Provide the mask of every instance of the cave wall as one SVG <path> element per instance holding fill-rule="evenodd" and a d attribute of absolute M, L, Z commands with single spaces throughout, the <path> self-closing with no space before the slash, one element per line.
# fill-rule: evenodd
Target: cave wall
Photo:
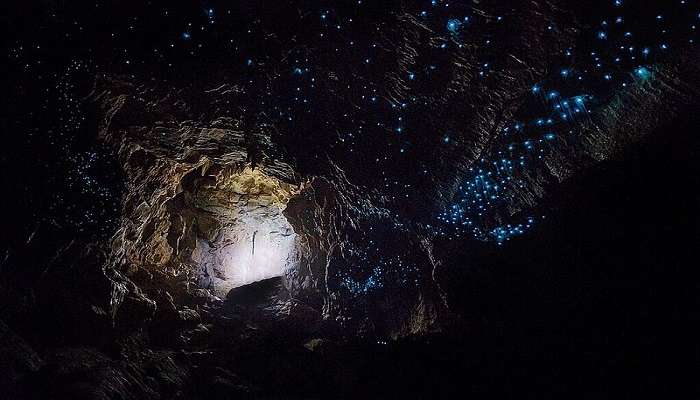
<path fill-rule="evenodd" d="M 231 90 L 202 91 L 199 87 L 180 89 L 136 85 L 115 79 L 101 80 L 93 98 L 105 116 L 100 128 L 102 139 L 118 150 L 128 187 L 124 203 L 122 224 L 115 236 L 110 263 L 131 276 L 140 275 L 178 281 L 179 292 L 187 293 L 189 287 L 212 288 L 225 277 L 217 266 L 226 262 L 215 253 L 236 240 L 219 234 L 235 225 L 232 221 L 256 208 L 268 209 L 252 219 L 288 221 L 296 236 L 285 273 L 287 289 L 311 306 L 320 315 L 356 331 L 401 334 L 429 331 L 452 319 L 448 300 L 434 276 L 445 256 L 434 254 L 432 242 L 437 231 L 420 219 L 408 222 L 405 210 L 397 210 L 396 198 L 389 192 L 353 181 L 355 169 L 344 160 L 318 159 L 318 175 L 303 175 L 293 167 L 301 156 L 287 157 L 264 124 L 246 127 L 244 114 L 224 117 L 210 113 L 207 104 L 218 104 Z M 694 87 L 677 79 L 680 75 L 692 82 L 699 81 L 694 52 L 680 53 L 672 61 L 657 65 L 648 79 L 634 81 L 579 125 L 579 135 L 559 138 L 538 167 L 519 174 L 517 184 L 509 188 L 508 200 L 494 214 L 496 224 L 525 212 L 534 213 L 548 190 L 600 162 L 609 159 L 688 107 L 695 97 Z M 483 153 L 493 156 L 506 139 L 493 132 L 490 148 Z M 246 177 L 260 182 L 241 187 Z M 655 119 L 644 118 L 648 114 L 658 115 Z"/>
<path fill-rule="evenodd" d="M 107 80 L 94 98 L 104 112 L 105 118 L 100 129 L 102 139 L 118 150 L 127 185 L 120 226 L 113 238 L 110 265 L 155 291 L 164 285 L 177 302 L 189 303 L 193 295 L 223 298 L 235 278 L 235 266 L 229 261 L 247 252 L 254 232 L 247 225 L 266 226 L 289 250 L 283 257 L 284 285 L 291 295 L 316 310 L 319 316 L 353 330 L 372 335 L 387 332 L 400 335 L 437 329 L 438 309 L 445 308 L 430 274 L 435 262 L 429 258 L 428 242 L 416 236 L 376 200 L 376 193 L 349 181 L 344 170 L 330 162 L 328 172 L 322 176 L 300 177 L 283 161 L 263 155 L 259 133 L 251 146 L 248 133 L 237 130 L 236 118 L 225 119 L 228 128 L 222 128 L 222 118 L 195 124 L 187 119 L 190 111 L 173 111 L 179 106 L 186 110 L 185 96 L 159 93 L 157 88 L 135 86 L 121 81 Z M 377 258 L 378 252 L 384 252 L 389 256 Z M 254 164 L 253 155 L 263 160 Z"/>

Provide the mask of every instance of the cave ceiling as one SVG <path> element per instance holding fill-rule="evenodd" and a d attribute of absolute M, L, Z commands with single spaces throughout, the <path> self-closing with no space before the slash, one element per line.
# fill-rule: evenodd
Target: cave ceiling
<path fill-rule="evenodd" d="M 88 343 L 106 354 L 105 348 L 135 349 L 134 345 L 207 352 L 224 347 L 244 359 L 246 354 L 228 347 L 230 337 L 252 340 L 261 332 L 282 332 L 312 352 L 327 351 L 325 338 L 370 338 L 375 343 L 446 332 L 477 332 L 503 314 L 484 292 L 509 305 L 519 304 L 532 279 L 565 298 L 569 274 L 552 284 L 547 271 L 521 277 L 510 263 L 521 263 L 528 272 L 554 259 L 539 252 L 560 252 L 573 271 L 580 259 L 596 266 L 598 252 L 583 239 L 579 248 L 566 242 L 567 222 L 582 205 L 595 207 L 603 222 L 578 216 L 582 234 L 604 249 L 612 239 L 634 241 L 652 231 L 662 237 L 692 237 L 681 233 L 660 234 L 693 196 L 676 195 L 670 207 L 654 196 L 692 184 L 692 163 L 678 165 L 691 150 L 684 134 L 693 130 L 700 92 L 700 53 L 697 46 L 698 3 L 693 1 L 571 0 L 455 1 L 208 1 L 181 3 L 99 1 L 83 4 L 58 1 L 14 5 L 3 21 L 13 34 L 7 42 L 8 74 L 2 129 L 8 136 L 2 156 L 6 230 L 2 234 L 1 288 L 0 338 L 14 326 L 13 348 L 24 353 L 22 366 L 6 379 L 17 380 L 27 371 L 38 371 L 45 362 L 39 348 Z M 644 183 L 643 196 L 629 195 L 622 200 L 642 221 L 663 215 L 660 227 L 627 232 L 606 205 L 606 194 L 637 179 Z M 196 360 L 157 362 L 177 379 L 193 379 Z M 79 349 L 53 355 L 105 366 L 111 356 Z M 46 338 L 24 322 L 38 316 L 68 328 Z M 662 157 L 638 149 L 665 149 L 669 142 L 682 148 Z M 142 382 L 135 386 L 154 399 L 166 392 Z M 77 328 L 85 324 L 94 327 L 94 338 Z M 640 156 L 639 173 L 625 172 Z M 532 299 L 549 296 L 548 291 L 535 289 Z"/>

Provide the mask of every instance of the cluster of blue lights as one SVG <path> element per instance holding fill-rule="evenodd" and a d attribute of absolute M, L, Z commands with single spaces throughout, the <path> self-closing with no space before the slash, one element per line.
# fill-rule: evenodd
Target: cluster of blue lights
<path fill-rule="evenodd" d="M 366 295 L 377 289 L 384 289 L 390 284 L 399 285 L 405 288 L 417 285 L 418 267 L 403 260 L 403 253 L 388 257 L 382 253 L 382 249 L 378 247 L 371 247 L 377 244 L 374 240 L 368 240 L 369 248 L 356 254 L 353 261 L 358 264 L 352 268 L 337 268 L 337 272 L 340 286 L 355 296 Z"/>
<path fill-rule="evenodd" d="M 578 127 L 590 120 L 598 108 L 606 104 L 615 92 L 631 85 L 644 84 L 654 78 L 655 64 L 682 39 L 693 44 L 699 15 L 687 0 L 669 0 L 665 11 L 649 13 L 644 20 L 628 13 L 628 6 L 645 7 L 638 2 L 610 0 L 610 12 L 582 33 L 585 44 L 565 49 L 544 80 L 531 85 L 527 110 L 519 113 L 516 120 L 501 124 L 498 136 L 464 176 L 448 207 L 437 217 L 441 222 L 438 232 L 451 235 L 470 235 L 479 239 L 502 243 L 531 229 L 537 219 L 513 214 L 526 207 L 517 205 L 522 193 L 530 190 L 530 178 L 542 169 L 554 149 L 576 143 Z M 374 163 L 381 186 L 389 200 L 403 200 L 411 197 L 417 188 L 390 171 L 417 153 L 421 142 L 429 134 L 433 144 L 444 149 L 457 148 L 462 142 L 459 131 L 448 128 L 427 132 L 415 123 L 417 113 L 426 110 L 425 96 L 420 92 L 449 74 L 457 59 L 461 62 L 465 46 L 473 46 L 468 65 L 474 82 L 488 84 L 503 72 L 495 49 L 511 17 L 497 11 L 483 12 L 464 2 L 444 0 L 428 0 L 411 11 L 423 25 L 436 35 L 426 43 L 427 55 L 417 46 L 415 55 L 408 55 L 392 86 L 399 89 L 387 94 L 374 78 L 386 79 L 388 66 L 395 65 L 394 60 L 387 61 L 387 41 L 382 39 L 381 27 L 367 37 L 360 22 L 331 7 L 317 10 L 311 15 L 323 48 L 343 58 L 356 71 L 342 76 L 336 71 L 329 75 L 347 85 L 348 100 L 354 105 L 341 115 L 322 122 L 318 127 L 335 133 L 332 144 L 348 154 L 364 154 L 363 146 L 370 142 L 384 153 L 363 161 Z M 286 56 L 289 70 L 278 75 L 291 77 L 284 87 L 292 96 L 282 96 L 267 84 L 261 102 L 280 123 L 280 131 L 295 132 L 323 107 L 325 74 L 308 52 L 300 50 Z M 266 61 L 242 52 L 240 59 L 252 76 L 265 68 Z M 197 27 L 189 26 L 181 37 L 193 50 L 201 35 Z M 553 21 L 541 28 L 545 37 L 562 34 L 563 30 Z M 225 10 L 204 9 L 205 18 L 211 23 L 227 14 Z M 674 16 L 680 14 L 691 20 L 681 27 Z M 362 14 L 366 2 L 358 1 L 356 17 Z M 419 170 L 425 177 L 431 174 L 423 162 Z"/>
<path fill-rule="evenodd" d="M 494 228 L 489 231 L 489 238 L 499 244 L 501 244 L 514 237 L 524 234 L 526 230 L 530 229 L 534 223 L 534 217 L 528 217 L 526 222 L 513 225 L 509 224 L 498 226 Z"/>
<path fill-rule="evenodd" d="M 599 29 L 595 29 L 594 34 L 599 48 L 584 52 L 585 62 L 573 62 L 576 51 L 571 48 L 564 52 L 564 67 L 544 81 L 533 85 L 530 91 L 540 109 L 540 115 L 530 115 L 527 120 L 510 122 L 501 129 L 501 137 L 482 159 L 477 161 L 462 180 L 452 204 L 437 217 L 444 228 L 438 232 L 444 235 L 468 235 L 480 240 L 492 241 L 500 245 L 514 237 L 522 235 L 535 225 L 536 220 L 533 216 L 519 217 L 516 194 L 529 190 L 528 180 L 538 169 L 543 168 L 547 156 L 555 147 L 575 142 L 577 127 L 591 116 L 598 104 L 602 104 L 619 89 L 634 84 L 641 84 L 653 78 L 652 57 L 657 61 L 670 46 L 666 40 L 668 27 L 662 24 L 657 25 L 658 43 L 646 43 L 641 46 L 633 42 L 635 36 L 633 32 L 624 28 L 625 18 L 618 14 L 613 19 L 617 28 L 613 29 L 607 19 L 602 21 Z M 613 4 L 618 13 L 623 9 L 623 1 L 617 0 Z M 660 14 L 653 19 L 655 23 L 664 22 L 664 16 Z M 691 35 L 696 31 L 695 22 L 691 22 Z M 502 222 L 514 219 L 522 219 L 518 222 Z M 680 6 L 685 6 L 685 1 L 680 1 Z M 591 87 L 590 92 L 586 92 L 586 87 Z M 693 43 L 692 35 L 688 42 Z"/>
<path fill-rule="evenodd" d="M 366 278 L 361 280 L 355 279 L 349 276 L 343 277 L 340 282 L 342 287 L 343 287 L 355 295 L 367 294 L 373 290 L 383 287 L 382 280 L 382 272 L 380 267 L 375 267 L 372 271 L 371 275 Z"/>

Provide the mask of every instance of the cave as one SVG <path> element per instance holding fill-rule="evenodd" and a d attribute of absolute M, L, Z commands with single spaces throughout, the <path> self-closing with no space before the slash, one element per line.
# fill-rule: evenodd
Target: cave
<path fill-rule="evenodd" d="M 223 297 L 232 289 L 266 279 L 295 276 L 300 264 L 301 241 L 284 214 L 289 199 L 299 193 L 301 188 L 292 184 L 284 183 L 259 171 L 248 167 L 238 172 L 223 171 L 219 176 L 204 176 L 194 180 L 192 193 L 185 194 L 187 205 L 184 210 L 178 210 L 180 219 L 192 218 L 195 246 L 184 250 L 188 252 L 197 285 L 206 288 Z M 206 181 L 214 181 L 209 186 Z M 209 172 L 202 170 L 202 174 Z"/>
<path fill-rule="evenodd" d="M 258 399 L 621 398 L 696 394 L 696 378 L 686 362 L 697 364 L 697 270 L 693 268 L 698 235 L 700 52 L 697 46 L 698 4 L 689 1 L 575 0 L 199 1 L 98 1 L 91 4 L 48 0 L 4 3 L 2 23 L 7 29 L 0 128 L 0 392 L 1 399 L 174 400 Z"/>

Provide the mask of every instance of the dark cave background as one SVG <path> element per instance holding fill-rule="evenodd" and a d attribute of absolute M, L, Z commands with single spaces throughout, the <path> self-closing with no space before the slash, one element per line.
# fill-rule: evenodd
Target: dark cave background
<path fill-rule="evenodd" d="M 289 44 L 273 44 L 295 34 L 299 43 L 312 42 L 313 28 L 302 22 L 290 23 L 289 14 L 300 6 L 292 2 L 239 2 L 240 25 L 232 24 L 233 33 L 207 33 L 209 44 L 193 56 L 184 51 L 164 61 L 151 54 L 152 48 L 181 37 L 183 19 L 207 19 L 206 7 L 218 8 L 219 3 L 183 5 L 172 8 L 178 22 L 153 23 L 161 9 L 154 3 L 107 2 L 99 12 L 77 2 L 43 2 L 3 3 L 4 40 L 11 60 L 1 82 L 4 98 L 0 120 L 3 141 L 0 153 L 2 227 L 0 238 L 0 388 L 7 398 L 359 398 L 449 398 L 458 396 L 622 398 L 676 392 L 697 393 L 699 303 L 696 252 L 698 240 L 698 109 L 696 100 L 610 160 L 598 163 L 549 190 L 536 208 L 547 216 L 532 231 L 501 246 L 468 238 L 434 238 L 433 254 L 443 262 L 437 277 L 455 315 L 437 332 L 391 339 L 340 334 L 334 325 L 312 353 L 301 345 L 308 338 L 277 334 L 263 327 L 237 345 L 217 345 L 218 353 L 207 359 L 177 343 L 158 342 L 153 328 L 131 327 L 127 316 L 144 313 L 135 301 L 115 329 L 101 320 L 85 320 L 80 300 L 101 301 L 107 285 L 89 269 L 104 262 L 102 246 L 118 226 L 124 177 L 111 150 L 96 137 L 100 110 L 88 99 L 98 75 L 107 72 L 139 82 L 177 83 L 178 87 L 198 85 L 204 75 L 210 83 L 247 73 L 244 59 L 275 60 Z M 308 135 L 307 129 L 276 149 L 280 157 L 323 150 L 329 158 L 353 163 L 394 142 L 359 143 L 355 156 L 345 156 L 329 137 Z M 262 32 L 272 25 L 276 39 L 271 42 L 258 35 L 239 52 L 237 63 L 222 62 L 226 37 L 244 32 L 251 15 L 263 15 Z M 577 17 L 576 26 L 585 26 L 597 16 L 598 6 L 584 2 L 561 2 L 569 8 L 556 18 Z M 266 90 L 276 69 L 287 70 L 293 66 L 265 60 L 263 70 L 250 75 L 249 91 Z M 405 204 L 389 202 L 398 215 L 411 219 L 435 203 L 434 193 Z M 313 156 L 296 158 L 297 173 L 323 175 L 329 165 Z M 372 6 L 370 26 L 411 3 L 383 2 Z M 32 68 L 24 68 L 25 59 L 11 58 L 18 42 L 42 44 L 31 54 Z M 304 121 L 302 126 L 314 128 L 344 105 L 341 100 Z M 428 143 L 414 144 L 432 149 L 422 160 L 441 174 L 452 174 L 450 163 L 429 165 L 440 148 Z M 380 186 L 376 170 L 352 170 L 351 181 Z M 406 174 L 414 165 L 397 163 L 380 167 L 390 176 Z M 448 185 L 432 178 L 416 178 L 415 187 L 445 189 Z M 310 9 L 353 8 L 348 4 L 301 2 Z M 140 63 L 135 70 L 124 65 L 120 47 L 130 48 L 129 58 Z M 255 108 L 260 99 L 250 97 L 241 109 Z M 49 270 L 44 266 L 57 259 L 64 268 Z M 149 330 L 151 339 L 133 333 L 140 329 Z M 135 31 L 128 31 L 134 15 L 139 17 Z M 254 126 L 260 115 L 253 113 L 247 126 Z M 109 31 L 126 32 L 110 39 Z M 80 181 L 87 175 L 96 183 Z"/>

